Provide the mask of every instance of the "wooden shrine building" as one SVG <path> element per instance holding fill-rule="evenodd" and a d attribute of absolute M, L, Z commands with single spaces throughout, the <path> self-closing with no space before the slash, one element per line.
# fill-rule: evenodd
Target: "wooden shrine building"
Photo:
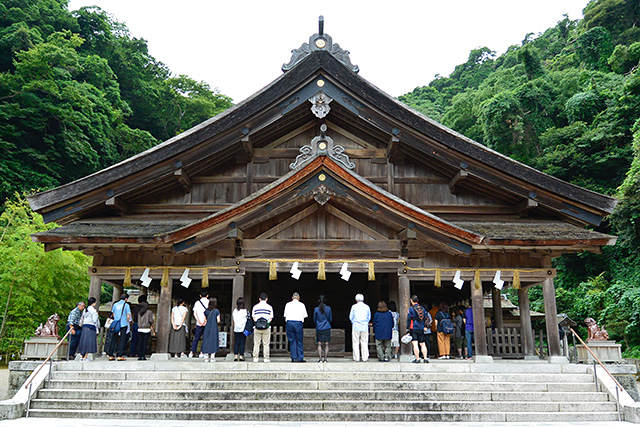
<path fill-rule="evenodd" d="M 179 296 L 193 304 L 201 287 L 209 287 L 212 296 L 218 296 L 222 313 L 230 313 L 236 297 L 243 296 L 254 305 L 260 292 L 267 292 L 276 313 L 275 324 L 283 324 L 283 308 L 293 291 L 299 291 L 310 313 L 319 294 L 325 294 L 335 316 L 333 328 L 349 330 L 348 313 L 356 293 L 362 293 L 374 311 L 379 299 L 398 301 L 403 331 L 410 294 L 417 293 L 423 303 L 472 301 L 475 325 L 483 325 L 483 294 L 497 293 L 492 282 L 498 270 L 508 286 L 518 288 L 524 353 L 531 356 L 534 350 L 528 304 L 528 288 L 543 286 L 550 356 L 560 356 L 552 259 L 566 253 L 600 250 L 602 246 L 615 244 L 616 238 L 584 228 L 596 225 L 615 208 L 616 200 L 554 178 L 500 154 L 416 112 L 360 77 L 347 52 L 324 33 L 321 19 L 319 31 L 294 52 L 280 77 L 236 106 L 155 147 L 94 174 L 28 198 L 33 209 L 61 227 L 33 235 L 34 241 L 43 243 L 46 250 L 78 250 L 93 256 L 90 295 L 99 298 L 103 281 L 114 285 L 114 298 L 119 297 L 123 285 L 139 286 L 141 276 L 149 267 L 150 287 L 160 293 L 157 316 L 159 352 L 167 352 L 171 306 Z M 476 328 L 476 354 L 488 355 L 484 328 Z M 338 273 L 345 261 L 353 275 L 345 282 Z M 303 274 L 297 281 L 289 274 L 295 261 Z M 451 282 L 457 273 L 464 282 L 460 290 Z M 180 282 L 187 268 L 191 283 L 186 287 Z"/>

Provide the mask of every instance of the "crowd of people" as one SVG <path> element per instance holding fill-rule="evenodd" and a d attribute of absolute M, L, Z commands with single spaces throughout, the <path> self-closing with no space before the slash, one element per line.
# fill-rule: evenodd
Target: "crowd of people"
<path fill-rule="evenodd" d="M 413 363 L 429 363 L 429 356 L 444 360 L 451 357 L 452 338 L 458 358 L 464 359 L 473 357 L 474 328 L 472 308 L 465 306 L 451 308 L 444 302 L 433 304 L 429 311 L 421 304 L 418 295 L 412 295 L 406 317 L 406 332 L 401 340 L 399 326 L 400 315 L 395 301 L 378 301 L 376 310 L 372 317 L 370 306 L 364 303 L 364 294 L 357 294 L 349 313 L 349 320 L 352 326 L 352 357 L 355 362 L 367 362 L 369 358 L 369 326 L 373 327 L 377 359 L 382 362 L 398 359 L 401 342 L 410 343 L 414 357 Z M 189 310 L 184 299 L 180 299 L 171 311 L 171 328 L 169 337 L 168 352 L 175 358 L 203 358 L 205 362 L 213 362 L 220 349 L 219 330 L 221 315 L 216 298 L 203 289 L 192 309 L 195 322 L 194 336 L 188 349 L 187 317 Z M 125 360 L 125 356 L 146 360 L 149 339 L 155 332 L 154 316 L 149 307 L 146 295 L 140 295 L 133 310 L 128 302 L 129 295 L 125 293 L 112 306 L 110 316 L 105 324 L 106 329 L 105 352 L 110 360 Z M 231 316 L 234 338 L 234 361 L 244 361 L 246 337 L 253 334 L 253 362 L 259 362 L 261 349 L 264 362 L 270 363 L 271 325 L 275 314 L 266 293 L 261 293 L 257 303 L 250 310 L 241 296 L 237 299 Z M 100 327 L 96 305 L 96 299 L 92 297 L 86 302 L 79 302 L 68 316 L 67 327 L 69 334 L 69 356 L 79 354 L 82 361 L 88 360 L 88 354 L 97 352 L 96 335 Z M 294 292 L 283 310 L 291 362 L 298 363 L 307 362 L 304 356 L 303 323 L 310 316 L 298 292 Z M 326 363 L 328 358 L 333 316 L 325 296 L 320 294 L 313 312 L 313 322 L 315 326 L 318 363 Z"/>

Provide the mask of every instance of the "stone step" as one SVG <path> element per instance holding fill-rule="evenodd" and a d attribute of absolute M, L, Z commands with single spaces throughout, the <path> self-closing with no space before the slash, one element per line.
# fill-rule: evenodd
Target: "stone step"
<path fill-rule="evenodd" d="M 384 422 L 433 422 L 445 420 L 449 422 L 544 422 L 615 421 L 619 418 L 617 412 L 518 412 L 448 412 L 435 411 L 431 412 L 423 411 L 368 411 L 364 412 L 356 411 L 282 411 L 262 410 L 254 412 L 238 411 L 179 411 L 169 410 L 147 411 L 126 411 L 115 409 L 104 411 L 93 410 L 88 412 L 85 408 L 72 410 L 66 409 L 32 409 L 29 415 L 33 417 L 62 418 L 144 419 L 163 420 L 176 420 L 263 421 L 332 421 L 355 422 L 371 421 Z"/>
<path fill-rule="evenodd" d="M 515 382 L 506 383 L 484 382 L 421 382 L 417 381 L 405 382 L 355 381 L 314 381 L 298 380 L 232 381 L 161 381 L 149 380 L 129 381 L 105 380 L 91 381 L 63 380 L 53 379 L 51 383 L 51 388 L 64 389 L 76 389 L 80 383 L 85 390 L 164 390 L 170 389 L 175 390 L 306 390 L 420 390 L 427 391 L 431 390 L 452 391 L 466 390 L 471 391 L 544 391 L 567 392 L 585 392 L 594 391 L 594 385 L 587 383 L 545 383 L 535 382 L 531 383 Z"/>
<path fill-rule="evenodd" d="M 48 409 L 79 409 L 104 411 L 116 408 L 123 411 L 155 411 L 173 409 L 177 411 L 203 411 L 215 409 L 217 411 L 244 411 L 251 412 L 260 411 L 266 408 L 275 411 L 358 411 L 362 412 L 373 411 L 421 411 L 458 412 L 462 411 L 481 412 L 607 412 L 616 410 L 616 404 L 612 402 L 530 402 L 507 401 L 503 402 L 441 401 L 415 401 L 337 400 L 333 401 L 313 400 L 210 400 L 206 401 L 160 400 L 153 401 L 139 400 L 135 401 L 125 400 L 75 400 L 43 399 L 37 398 L 31 402 L 33 408 Z"/>
<path fill-rule="evenodd" d="M 73 380 L 110 380 L 114 381 L 129 380 L 147 380 L 151 378 L 158 380 L 218 380 L 222 379 L 230 381 L 291 380 L 302 379 L 312 381 L 330 380 L 407 381 L 422 381 L 437 382 L 444 381 L 503 382 L 539 382 L 543 383 L 563 381 L 574 383 L 578 382 L 593 383 L 593 374 L 529 374 L 515 373 L 511 374 L 471 373 L 444 373 L 372 372 L 359 373 L 349 372 L 287 372 L 277 371 L 273 372 L 197 371 L 187 371 L 123 372 L 104 372 L 56 371 L 52 377 L 56 379 Z"/>
<path fill-rule="evenodd" d="M 288 391 L 272 390 L 256 391 L 249 394 L 245 391 L 211 390 L 204 391 L 182 390 L 163 390 L 151 391 L 142 389 L 136 390 L 109 391 L 80 389 L 49 389 L 41 390 L 38 394 L 38 399 L 52 399 L 73 400 L 84 399 L 92 401 L 125 400 L 132 401 L 143 400 L 147 401 L 160 400 L 267 400 L 364 400 L 387 401 L 393 400 L 416 401 L 525 401 L 548 402 L 566 402 L 570 396 L 571 402 L 608 402 L 608 395 L 604 393 L 584 392 L 575 392 L 568 397 L 567 393 L 557 392 L 481 392 L 459 391 L 378 391 L 347 390 L 341 391 L 317 390 L 309 393 L 304 390 L 294 390 Z"/>

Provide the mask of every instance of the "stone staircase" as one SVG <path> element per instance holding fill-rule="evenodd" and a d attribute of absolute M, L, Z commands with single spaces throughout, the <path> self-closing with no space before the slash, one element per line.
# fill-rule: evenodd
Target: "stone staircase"
<path fill-rule="evenodd" d="M 478 364 L 462 361 L 435 361 L 427 365 L 414 365 L 410 363 L 347 362 L 293 364 L 275 361 L 269 364 L 244 362 L 235 363 L 220 361 L 206 365 L 202 360 L 179 360 L 166 362 L 73 362 L 57 364 L 49 388 L 41 389 L 31 403 L 30 417 L 164 419 L 183 420 L 320 421 L 481 421 L 485 422 L 616 421 L 618 416 L 616 406 L 606 393 L 596 392 L 590 368 L 579 365 L 559 365 L 535 362 L 499 362 L 492 364 Z"/>

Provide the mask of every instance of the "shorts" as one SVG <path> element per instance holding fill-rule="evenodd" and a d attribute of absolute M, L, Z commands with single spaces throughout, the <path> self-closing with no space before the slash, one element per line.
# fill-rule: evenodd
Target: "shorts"
<path fill-rule="evenodd" d="M 327 343 L 331 341 L 331 329 L 328 329 L 324 330 L 316 330 L 316 343 L 323 342 L 327 342 Z"/>
<path fill-rule="evenodd" d="M 392 332 L 391 345 L 393 347 L 400 347 L 399 334 L 400 333 L 396 330 L 393 330 Z"/>
<path fill-rule="evenodd" d="M 425 343 L 427 338 L 427 335 L 425 334 L 423 329 L 411 329 L 410 332 L 413 341 L 415 341 L 419 343 Z"/>
<path fill-rule="evenodd" d="M 462 338 L 455 338 L 456 349 L 457 348 L 462 348 L 466 347 L 466 341 L 465 337 L 460 337 Z"/>

